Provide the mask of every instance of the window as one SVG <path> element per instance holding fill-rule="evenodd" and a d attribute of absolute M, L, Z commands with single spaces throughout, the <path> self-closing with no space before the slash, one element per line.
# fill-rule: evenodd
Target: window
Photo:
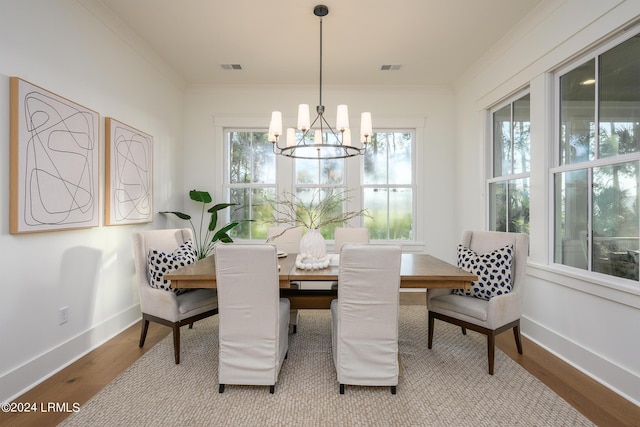
<path fill-rule="evenodd" d="M 414 196 L 413 157 L 413 132 L 405 131 L 375 131 L 364 159 L 363 184 L 363 206 L 368 210 L 369 216 L 364 218 L 364 224 L 370 231 L 370 239 L 375 240 L 414 240 L 413 230 L 415 229 L 413 211 Z"/>
<path fill-rule="evenodd" d="M 518 99 L 492 111 L 492 178 L 488 180 L 489 208 L 489 229 L 495 231 L 520 232 L 529 233 L 529 183 L 530 161 L 530 95 L 526 94 Z"/>
<path fill-rule="evenodd" d="M 294 184 L 296 197 L 301 200 L 306 204 L 316 206 L 318 201 L 328 192 L 342 192 L 346 190 L 345 181 L 345 159 L 316 160 L 308 159 L 295 159 L 295 182 Z M 337 226 L 341 226 L 344 224 L 331 224 L 320 228 L 322 234 L 325 239 L 333 239 L 334 230 Z M 345 206 L 338 206 L 336 212 L 330 212 L 331 216 L 344 212 Z"/>
<path fill-rule="evenodd" d="M 265 196 L 273 198 L 275 194 L 276 184 L 276 162 L 271 143 L 267 139 L 267 131 L 231 131 L 225 132 L 227 143 L 226 189 L 230 203 L 234 203 L 238 205 L 231 208 L 231 220 L 251 219 L 253 222 L 243 222 L 230 232 L 231 238 L 252 239 L 262 239 L 267 237 L 268 219 L 273 217 L 269 204 L 265 202 Z"/>
<path fill-rule="evenodd" d="M 638 281 L 639 218 L 640 144 L 640 35 L 635 35 L 614 47 L 594 54 L 568 71 L 559 73 L 557 79 L 559 105 L 558 130 L 558 165 L 551 170 L 554 186 L 554 262 L 573 267 Z"/>
<path fill-rule="evenodd" d="M 335 209 L 356 212 L 367 208 L 369 216 L 352 225 L 369 227 L 371 240 L 414 240 L 415 214 L 413 163 L 415 133 L 411 130 L 374 131 L 370 145 L 365 156 L 348 159 L 317 160 L 313 159 L 296 159 L 292 161 L 277 158 L 273 153 L 272 144 L 267 141 L 267 130 L 254 131 L 225 129 L 225 154 L 226 158 L 225 189 L 231 202 L 239 204 L 231 214 L 231 220 L 252 219 L 252 222 L 244 222 L 233 230 L 232 237 L 240 239 L 265 239 L 274 214 L 266 199 L 276 200 L 276 193 L 292 193 L 303 202 L 311 202 L 330 192 L 348 192 L 348 203 Z M 334 224 L 320 228 L 325 239 L 332 240 L 335 227 L 343 224 Z"/>

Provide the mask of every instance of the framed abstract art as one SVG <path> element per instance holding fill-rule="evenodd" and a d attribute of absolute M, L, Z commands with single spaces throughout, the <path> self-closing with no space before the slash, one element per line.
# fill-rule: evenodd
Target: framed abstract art
<path fill-rule="evenodd" d="M 105 225 L 119 225 L 151 222 L 153 218 L 153 137 L 132 127 L 107 116 L 105 120 L 105 169 L 106 173 L 105 178 L 106 195 L 105 200 Z"/>
<path fill-rule="evenodd" d="M 93 227 L 99 226 L 99 114 L 96 112 L 17 77 L 10 77 L 10 230 L 12 234 Z"/>

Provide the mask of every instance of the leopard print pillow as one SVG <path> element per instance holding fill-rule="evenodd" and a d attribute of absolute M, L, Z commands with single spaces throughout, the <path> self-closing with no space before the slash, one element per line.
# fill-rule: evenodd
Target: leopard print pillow
<path fill-rule="evenodd" d="M 164 252 L 151 249 L 148 254 L 148 273 L 149 283 L 151 287 L 168 291 L 180 295 L 190 290 L 188 289 L 171 288 L 171 281 L 164 278 L 164 274 L 197 261 L 196 253 L 191 240 L 188 240 L 171 253 Z"/>
<path fill-rule="evenodd" d="M 511 291 L 512 287 L 511 276 L 511 268 L 513 256 L 513 246 L 509 245 L 491 252 L 480 255 L 466 247 L 458 244 L 457 255 L 457 266 L 463 269 L 478 276 L 478 280 L 473 282 L 470 290 L 459 289 L 455 289 L 452 293 L 465 296 L 472 296 L 486 300 L 498 295 L 506 294 Z"/>

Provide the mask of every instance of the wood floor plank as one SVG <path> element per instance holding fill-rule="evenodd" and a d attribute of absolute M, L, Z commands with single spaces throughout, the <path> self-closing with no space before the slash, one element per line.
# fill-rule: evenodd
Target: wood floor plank
<path fill-rule="evenodd" d="M 28 403 L 36 403 L 38 411 L 29 413 L 0 413 L 0 426 L 22 427 L 41 426 L 56 426 L 68 416 L 70 412 L 46 411 L 41 410 L 47 408 L 49 403 L 66 405 L 72 411 L 74 403 L 82 405 L 118 376 L 122 372 L 167 335 L 171 333 L 171 329 L 161 325 L 151 323 L 148 332 L 144 348 L 138 348 L 140 325 L 136 324 L 54 375 L 16 399 L 15 402 Z M 173 357 L 173 353 L 166 356 Z"/>
<path fill-rule="evenodd" d="M 640 408 L 628 401 L 542 348 L 533 342 L 523 337 L 524 355 L 518 355 L 512 333 L 508 332 L 498 335 L 496 345 L 510 357 L 578 410 L 598 426 L 640 426 Z M 140 326 L 136 324 L 18 398 L 15 402 L 34 402 L 39 405 L 49 402 L 58 403 L 67 403 L 72 410 L 74 402 L 82 405 L 108 384 L 158 342 L 170 334 L 171 329 L 151 322 L 144 349 L 138 348 Z M 40 426 L 55 426 L 67 417 L 70 413 L 60 412 L 39 412 L 33 413 L 12 414 L 0 413 L 0 426 L 23 427 Z M 400 299 L 402 305 L 426 305 L 426 297 L 424 292 L 401 292 Z"/>

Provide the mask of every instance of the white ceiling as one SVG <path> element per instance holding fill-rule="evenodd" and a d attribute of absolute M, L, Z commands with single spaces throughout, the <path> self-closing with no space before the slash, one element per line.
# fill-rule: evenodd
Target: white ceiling
<path fill-rule="evenodd" d="M 323 4 L 329 7 L 329 14 L 323 19 L 323 83 L 357 85 L 449 85 L 497 42 L 504 37 L 543 0 L 83 0 L 101 2 L 114 13 L 179 74 L 188 83 L 237 84 L 316 84 L 319 79 L 319 18 L 313 14 L 314 5 Z M 222 69 L 221 64 L 241 64 L 243 71 L 227 71 Z M 380 67 L 386 64 L 403 66 L 399 71 L 380 71 Z"/>

